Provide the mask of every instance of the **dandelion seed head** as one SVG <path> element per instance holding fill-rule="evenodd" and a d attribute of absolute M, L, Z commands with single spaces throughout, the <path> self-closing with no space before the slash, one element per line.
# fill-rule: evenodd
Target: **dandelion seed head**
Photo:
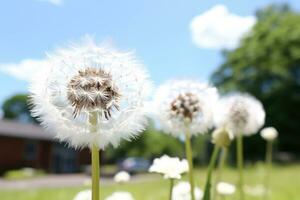
<path fill-rule="evenodd" d="M 271 141 L 275 140 L 278 136 L 278 131 L 273 127 L 267 127 L 263 129 L 262 129 L 260 133 L 262 138 L 268 141 Z"/>
<path fill-rule="evenodd" d="M 200 104 L 198 99 L 197 96 L 191 93 L 185 93 L 183 94 L 179 94 L 177 98 L 171 103 L 171 113 L 172 117 L 178 118 L 181 120 L 187 120 L 190 122 L 197 116 L 199 112 L 201 112 Z"/>
<path fill-rule="evenodd" d="M 171 134 L 176 137 L 178 137 L 188 129 L 194 135 L 205 132 L 212 127 L 213 123 L 213 107 L 218 98 L 217 89 L 208 85 L 207 84 L 192 80 L 174 80 L 166 83 L 160 86 L 155 94 L 154 103 L 155 116 L 159 119 L 160 124 L 161 124 L 164 131 Z"/>
<path fill-rule="evenodd" d="M 113 86 L 112 79 L 111 75 L 100 68 L 99 69 L 91 68 L 86 68 L 86 69 L 78 71 L 78 74 L 74 76 L 68 84 L 68 88 L 67 97 L 69 101 L 74 108 L 74 117 L 76 117 L 81 110 L 85 109 L 90 112 L 97 111 L 102 112 L 107 120 L 111 115 L 111 110 L 114 108 L 119 110 L 119 105 L 118 103 L 121 97 L 118 88 Z"/>
<path fill-rule="evenodd" d="M 147 121 L 145 114 L 145 103 L 151 90 L 151 84 L 149 80 L 149 76 L 144 67 L 136 58 L 134 54 L 130 52 L 121 52 L 114 49 L 96 45 L 94 42 L 89 41 L 73 45 L 67 48 L 61 48 L 52 53 L 45 62 L 48 66 L 40 66 L 43 70 L 39 76 L 32 82 L 30 88 L 32 103 L 33 104 L 32 115 L 38 117 L 44 127 L 50 132 L 56 133 L 56 138 L 67 143 L 71 146 L 76 148 L 89 147 L 95 143 L 100 149 L 104 149 L 108 145 L 117 146 L 122 139 L 129 140 L 137 137 L 137 135 L 143 131 Z M 90 132 L 91 125 L 89 119 L 91 113 L 96 113 L 97 117 L 97 122 L 93 127 L 96 131 Z"/>
<path fill-rule="evenodd" d="M 223 97 L 219 99 L 218 103 L 214 111 L 214 121 L 216 127 L 225 127 L 235 135 L 239 134 L 250 135 L 255 133 L 263 126 L 265 119 L 265 112 L 262 105 L 260 101 L 248 94 L 238 93 L 233 93 L 235 94 L 230 94 Z"/>

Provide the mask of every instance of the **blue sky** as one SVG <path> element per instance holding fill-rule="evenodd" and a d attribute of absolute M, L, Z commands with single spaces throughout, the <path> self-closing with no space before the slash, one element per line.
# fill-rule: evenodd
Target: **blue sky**
<path fill-rule="evenodd" d="M 235 23 L 235 19 L 246 29 L 251 25 L 244 25 L 253 23 L 253 17 L 254 11 L 263 6 L 276 2 L 287 2 L 295 9 L 300 9 L 300 0 L 281 1 L 261 0 L 243 1 L 233 0 L 223 1 L 177 0 L 122 0 L 39 0 L 11 0 L 1 2 L 0 11 L 0 23 L 1 27 L 0 36 L 0 102 L 12 95 L 19 92 L 27 92 L 28 78 L 32 71 L 26 71 L 23 61 L 29 59 L 33 61 L 45 59 L 45 52 L 50 52 L 59 46 L 63 46 L 72 41 L 78 41 L 86 34 L 93 35 L 96 41 L 110 41 L 118 48 L 124 50 L 134 50 L 147 67 L 155 84 L 159 84 L 166 80 L 178 77 L 191 77 L 203 80 L 208 80 L 209 76 L 222 61 L 220 49 L 228 46 L 226 37 L 223 37 L 224 31 L 220 31 L 214 39 L 209 37 L 213 34 L 208 35 L 209 44 L 202 44 L 205 37 L 209 32 L 201 32 L 199 26 L 210 26 L 205 30 L 216 31 L 216 23 L 200 25 L 206 19 L 218 21 L 218 12 L 222 12 L 233 22 L 233 27 L 229 25 L 224 27 L 231 30 L 229 34 L 242 32 Z M 197 34 L 193 40 L 193 31 L 190 27 L 193 20 L 197 16 L 201 16 L 207 12 L 206 18 L 200 17 L 195 27 Z M 220 26 L 225 23 L 221 21 Z M 215 5 L 219 5 L 217 10 Z M 16 73 L 20 67 L 20 71 Z"/>

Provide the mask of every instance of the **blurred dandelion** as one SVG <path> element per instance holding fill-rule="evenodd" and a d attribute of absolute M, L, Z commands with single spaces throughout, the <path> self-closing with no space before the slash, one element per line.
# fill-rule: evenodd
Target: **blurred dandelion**
<path fill-rule="evenodd" d="M 266 140 L 266 156 L 265 160 L 266 166 L 265 175 L 264 186 L 266 190 L 267 191 L 269 190 L 269 175 L 272 168 L 272 162 L 273 144 L 274 140 L 278 137 L 278 131 L 273 127 L 268 127 L 261 130 L 261 137 Z M 264 199 L 267 200 L 268 198 L 268 192 L 266 192 L 265 193 Z"/>
<path fill-rule="evenodd" d="M 239 93 L 234 94 L 225 96 L 220 99 L 216 109 L 216 113 L 214 116 L 214 120 L 217 127 L 225 127 L 229 130 L 236 136 L 237 140 L 237 162 L 239 170 L 239 180 L 238 187 L 240 195 L 240 200 L 244 200 L 243 184 L 243 135 L 250 135 L 254 134 L 264 125 L 265 117 L 265 112 L 261 103 L 255 98 L 247 94 Z"/>
<path fill-rule="evenodd" d="M 116 183 L 125 183 L 130 181 L 130 177 L 131 178 L 129 173 L 125 171 L 122 171 L 118 172 L 116 175 L 115 173 L 114 180 Z"/>
<path fill-rule="evenodd" d="M 184 159 L 180 161 L 180 159 L 176 157 L 170 157 L 166 155 L 163 155 L 162 157 L 154 159 L 153 164 L 150 166 L 149 171 L 149 172 L 153 172 L 162 174 L 163 175 L 165 179 L 169 179 L 170 181 L 170 190 L 169 199 L 171 200 L 172 198 L 172 194 L 174 182 L 175 179 L 181 179 L 181 175 L 184 173 L 188 172 L 189 168 L 187 160 Z"/>
<path fill-rule="evenodd" d="M 229 196 L 234 194 L 236 190 L 235 186 L 229 183 L 223 182 L 218 182 L 216 187 L 217 189 L 218 194 L 219 194 L 224 197 L 223 199 L 226 197 L 224 196 Z"/>
<path fill-rule="evenodd" d="M 182 136 L 180 135 L 184 133 L 185 137 L 186 156 L 189 164 L 189 180 L 191 187 L 191 196 L 192 200 L 195 200 L 194 193 L 193 163 L 192 161 L 191 136 L 207 132 L 213 125 L 213 113 L 212 108 L 218 98 L 217 89 L 196 81 L 188 80 L 173 80 L 161 85 L 158 89 L 154 99 L 154 103 L 156 108 L 157 116 L 160 121 L 164 131 L 176 137 Z"/>
<path fill-rule="evenodd" d="M 175 185 L 172 192 L 173 194 L 172 200 L 191 200 L 191 193 L 190 195 L 191 188 L 189 183 L 184 181 L 182 181 Z M 194 192 L 195 200 L 201 200 L 203 196 L 203 192 L 202 191 L 199 187 L 195 187 Z"/>
<path fill-rule="evenodd" d="M 120 191 L 119 192 L 115 192 L 111 195 L 108 197 L 104 199 L 106 200 L 134 200 L 133 196 L 130 194 L 132 193 Z"/>
<path fill-rule="evenodd" d="M 32 83 L 30 88 L 33 107 L 32 114 L 34 117 L 38 117 L 44 127 L 51 132 L 55 132 L 58 139 L 66 142 L 71 146 L 77 148 L 90 147 L 92 154 L 92 188 L 93 200 L 99 200 L 99 149 L 103 149 L 110 144 L 117 146 L 122 138 L 128 140 L 137 136 L 138 133 L 143 130 L 146 120 L 144 113 L 144 102 L 149 91 L 150 84 L 148 80 L 148 75 L 132 53 L 122 53 L 111 48 L 99 47 L 91 40 L 79 45 L 75 44 L 69 48 L 57 50 L 54 54 L 50 55 L 48 61 L 49 67 Z"/>
<path fill-rule="evenodd" d="M 278 134 L 278 131 L 273 127 L 268 127 L 261 130 L 261 137 L 267 141 L 273 141 L 277 138 Z"/>

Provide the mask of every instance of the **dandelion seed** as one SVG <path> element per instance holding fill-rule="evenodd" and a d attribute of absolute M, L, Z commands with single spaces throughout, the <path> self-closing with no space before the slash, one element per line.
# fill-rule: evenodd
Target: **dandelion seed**
<path fill-rule="evenodd" d="M 117 51 L 111 48 L 100 47 L 92 42 L 89 42 L 58 50 L 50 56 L 47 62 L 50 67 L 45 70 L 31 85 L 30 91 L 33 105 L 32 115 L 39 118 L 42 125 L 46 127 L 49 131 L 56 133 L 57 138 L 68 143 L 72 146 L 78 148 L 90 146 L 95 143 L 99 149 L 103 149 L 110 144 L 117 146 L 120 140 L 124 139 L 128 140 L 134 137 L 143 130 L 146 122 L 144 104 L 151 87 L 147 74 L 143 67 L 132 53 L 125 53 Z M 96 113 L 98 119 L 95 125 L 95 134 L 89 131 L 90 124 L 89 119 L 90 113 Z"/>

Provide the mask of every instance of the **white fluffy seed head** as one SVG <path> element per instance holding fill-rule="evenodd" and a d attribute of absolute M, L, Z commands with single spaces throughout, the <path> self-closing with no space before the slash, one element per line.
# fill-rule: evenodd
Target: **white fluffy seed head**
<path fill-rule="evenodd" d="M 217 89 L 206 84 L 191 80 L 174 80 L 166 83 L 160 86 L 157 91 L 155 95 L 154 101 L 155 115 L 159 120 L 163 130 L 167 133 L 169 133 L 174 136 L 178 137 L 184 132 L 188 129 L 194 135 L 207 132 L 213 125 L 213 107 L 218 98 Z"/>
<path fill-rule="evenodd" d="M 250 135 L 256 133 L 264 125 L 265 119 L 265 112 L 263 106 L 260 101 L 253 97 L 248 94 L 237 93 L 231 94 L 220 98 L 215 110 L 214 115 L 215 127 L 225 127 L 236 135 L 239 134 Z"/>
<path fill-rule="evenodd" d="M 276 139 L 278 136 L 278 131 L 273 127 L 269 127 L 262 129 L 260 135 L 261 133 L 261 137 L 266 140 L 268 141 L 272 141 Z"/>
<path fill-rule="evenodd" d="M 135 57 L 133 53 L 128 53 L 120 52 L 111 48 L 97 46 L 94 42 L 88 42 L 63 49 L 59 49 L 50 56 L 46 62 L 48 66 L 40 66 L 45 69 L 32 83 L 30 88 L 33 107 L 32 111 L 32 115 L 39 118 L 43 126 L 47 128 L 50 132 L 54 132 L 59 140 L 67 142 L 71 146 L 78 148 L 89 146 L 96 144 L 99 148 L 103 149 L 110 144 L 117 146 L 121 139 L 129 140 L 135 137 L 143 130 L 146 123 L 144 103 L 149 93 L 151 86 L 148 75 L 141 64 Z M 96 113 L 98 119 L 93 129 L 98 131 L 91 133 L 90 128 L 89 117 L 91 112 Z"/>

